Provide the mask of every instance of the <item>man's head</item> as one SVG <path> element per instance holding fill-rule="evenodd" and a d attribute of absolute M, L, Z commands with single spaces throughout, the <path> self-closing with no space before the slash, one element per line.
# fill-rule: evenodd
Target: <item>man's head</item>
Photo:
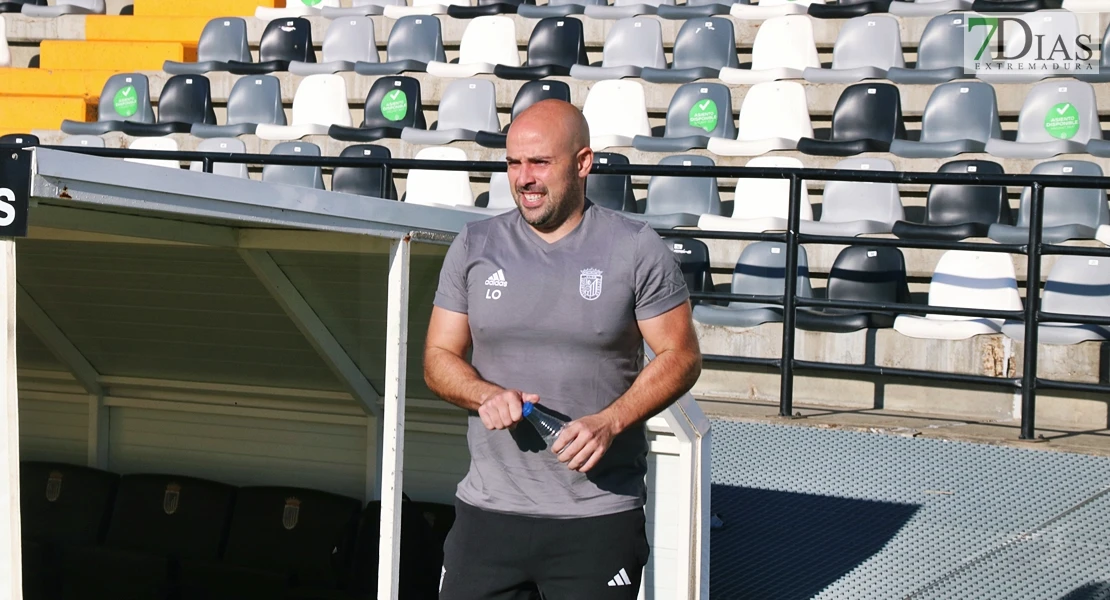
<path fill-rule="evenodd" d="M 526 109 L 513 120 L 507 136 L 508 179 L 514 199 L 523 217 L 531 226 L 540 231 L 549 232 L 557 229 L 584 206 L 585 179 L 592 165 L 593 153 L 589 146 L 590 135 L 587 123 L 581 112 L 571 104 L 560 100 L 543 100 Z"/>

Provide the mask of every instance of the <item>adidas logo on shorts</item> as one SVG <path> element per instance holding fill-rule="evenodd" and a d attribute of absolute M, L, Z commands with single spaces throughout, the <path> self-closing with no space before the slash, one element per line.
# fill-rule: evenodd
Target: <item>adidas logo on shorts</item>
<path fill-rule="evenodd" d="M 508 284 L 502 269 L 499 269 L 484 281 L 486 286 L 507 287 Z"/>

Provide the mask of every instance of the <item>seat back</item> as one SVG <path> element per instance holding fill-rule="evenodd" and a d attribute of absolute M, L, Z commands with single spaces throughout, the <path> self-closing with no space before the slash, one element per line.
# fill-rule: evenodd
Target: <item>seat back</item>
<path fill-rule="evenodd" d="M 370 16 L 354 16 L 334 19 L 326 31 L 322 51 L 323 62 L 341 61 L 356 62 L 378 62 L 378 54 L 374 31 L 374 23 Z"/>
<path fill-rule="evenodd" d="M 386 127 L 402 128 L 404 127 L 427 128 L 422 106 L 419 82 L 414 78 L 402 76 L 378 77 L 369 90 L 364 108 L 363 128 Z"/>
<path fill-rule="evenodd" d="M 1103 257 L 1075 256 L 1059 256 L 1048 274 L 1043 292 L 1041 308 L 1046 312 L 1105 317 L 1110 316 L 1110 259 Z"/>
<path fill-rule="evenodd" d="M 207 77 L 200 75 L 175 75 L 166 81 L 159 98 L 158 107 L 158 123 L 178 122 L 183 123 L 198 123 L 214 125 L 216 121 L 211 96 L 210 83 Z"/>
<path fill-rule="evenodd" d="M 1052 46 L 1059 40 L 1064 40 L 1066 44 L 1074 44 L 1081 32 L 1076 15 L 1070 10 L 1038 10 L 1034 12 L 1022 12 L 1011 17 L 1024 22 L 1025 27 L 1012 20 L 1001 21 L 1000 26 L 1004 29 L 997 35 L 1004 35 L 1005 45 L 1005 56 L 1021 56 L 1027 47 L 1037 48 L 1039 44 L 1044 44 L 1043 53 L 1049 56 L 1061 56 L 1053 52 Z M 1031 37 L 1026 37 L 1026 26 Z"/>
<path fill-rule="evenodd" d="M 433 62 L 446 62 L 441 23 L 437 17 L 432 15 L 408 15 L 397 20 L 390 31 L 387 43 L 387 61 L 413 60 L 424 63 Z"/>
<path fill-rule="evenodd" d="M 898 248 L 879 246 L 854 245 L 846 248 L 839 253 L 830 270 L 827 285 L 827 298 L 838 300 L 877 302 L 888 303 L 906 303 L 910 301 L 904 256 Z"/>
<path fill-rule="evenodd" d="M 128 121 L 147 124 L 155 122 L 154 113 L 151 105 L 148 79 L 145 75 L 137 73 L 123 73 L 110 76 L 102 90 L 98 107 L 98 121 Z"/>
<path fill-rule="evenodd" d="M 333 587 L 339 582 L 340 574 L 349 560 L 361 502 L 352 498 L 315 490 L 287 487 L 240 487 L 231 521 L 223 559 L 225 563 L 262 570 L 282 572 L 291 576 L 297 585 L 308 587 Z"/>
<path fill-rule="evenodd" d="M 285 19 L 277 19 L 268 23 L 262 35 L 259 46 L 259 62 L 278 61 L 297 61 L 311 63 L 316 62 L 311 33 L 311 23 L 305 18 L 298 17 Z"/>
<path fill-rule="evenodd" d="M 832 64 L 833 69 L 846 69 L 862 67 L 877 67 L 884 70 L 893 67 L 904 67 L 904 59 L 901 46 L 900 27 L 897 19 L 891 16 L 872 14 L 849 19 L 843 24 L 834 45 Z"/>
<path fill-rule="evenodd" d="M 679 86 L 669 104 L 666 118 L 665 137 L 680 137 L 698 135 L 729 139 L 736 138 L 736 129 L 732 107 L 731 92 L 727 86 L 716 83 L 694 82 Z"/>
<path fill-rule="evenodd" d="M 506 173 L 495 173 L 491 175 L 486 207 L 492 209 L 499 209 L 512 210 L 517 208 L 515 201 L 513 197 L 508 177 Z"/>
<path fill-rule="evenodd" d="M 587 177 L 586 186 L 586 197 L 596 205 L 619 211 L 635 213 L 637 208 L 631 178 L 627 175 L 599 174 L 592 173 Z M 607 152 L 595 152 L 594 157 L 594 164 L 603 164 L 626 165 L 630 164 L 629 159 L 622 154 Z"/>
<path fill-rule="evenodd" d="M 19 133 L 0 135 L 0 144 L 9 144 L 20 145 L 26 147 L 39 145 L 40 141 L 38 137 L 32 134 Z"/>
<path fill-rule="evenodd" d="M 849 86 L 841 94 L 834 109 L 832 120 L 832 140 L 839 141 L 870 139 L 886 142 L 905 138 L 905 129 L 901 110 L 899 89 L 894 85 L 882 83 L 862 83 Z"/>
<path fill-rule="evenodd" d="M 172 152 L 180 149 L 177 142 L 173 137 L 142 137 L 133 139 L 128 146 L 129 149 L 140 150 L 146 150 Z M 125 162 L 130 162 L 176 169 L 180 167 L 179 161 L 175 160 L 161 159 L 137 158 L 125 158 Z"/>
<path fill-rule="evenodd" d="M 916 69 L 941 69 L 964 66 L 964 52 L 965 36 L 973 36 L 981 42 L 985 35 L 985 27 L 977 27 L 967 31 L 967 13 L 950 13 L 934 16 L 927 24 L 921 35 L 918 47 Z"/>
<path fill-rule="evenodd" d="M 346 81 L 342 76 L 334 74 L 316 74 L 307 76 L 300 82 L 294 97 L 292 109 L 292 125 L 301 125 L 306 124 L 352 126 L 351 115 L 348 107 Z"/>
<path fill-rule="evenodd" d="M 333 172 L 332 179 L 332 191 L 373 197 L 382 198 L 382 182 L 383 172 L 379 167 L 336 167 Z M 373 144 L 348 146 L 341 152 L 340 157 L 356 157 L 391 158 L 391 152 L 387 147 Z M 389 182 L 389 190 L 385 198 L 397 200 L 397 191 L 394 183 L 391 178 Z"/>
<path fill-rule="evenodd" d="M 685 22 L 679 30 L 674 43 L 672 68 L 679 69 L 702 67 L 709 67 L 713 69 L 736 68 L 738 64 L 734 26 L 730 18 L 710 17 L 708 18 L 694 18 Z"/>
<path fill-rule="evenodd" d="M 732 218 L 745 219 L 765 218 L 769 217 L 787 219 L 790 200 L 790 183 L 788 179 L 757 178 L 739 178 L 736 183 L 733 207 Z M 804 168 L 803 163 L 798 158 L 782 156 L 760 156 L 750 160 L 745 166 L 756 168 Z M 807 182 L 803 180 L 801 184 L 802 190 L 799 216 L 799 220 L 813 220 L 813 215 Z"/>
<path fill-rule="evenodd" d="M 584 39 L 582 20 L 566 17 L 550 17 L 542 19 L 535 25 L 528 42 L 527 65 L 532 66 L 558 65 L 568 68 L 578 64 L 589 65 Z"/>
<path fill-rule="evenodd" d="M 264 165 L 262 173 L 262 181 L 268 183 L 276 183 L 316 189 L 325 189 L 321 167 L 315 166 L 271 165 Z M 272 149 L 271 154 L 276 155 L 311 156 L 321 156 L 321 150 L 317 144 L 292 141 L 279 143 Z"/>
<path fill-rule="evenodd" d="M 452 129 L 463 129 L 471 131 L 497 132 L 501 130 L 496 104 L 496 91 L 493 81 L 486 79 L 469 78 L 452 81 L 442 93 L 438 114 L 439 119 L 437 129 L 443 130 Z"/>
<path fill-rule="evenodd" d="M 758 295 L 783 295 L 785 287 L 786 265 L 786 251 L 785 244 L 781 242 L 755 242 L 744 248 L 735 266 L 730 291 L 735 294 Z M 804 247 L 798 247 L 798 266 L 796 288 L 798 297 L 813 297 L 808 271 L 808 256 Z M 752 303 L 730 302 L 729 307 L 744 309 L 758 306 Z"/>
<path fill-rule="evenodd" d="M 759 26 L 753 43 L 752 58 L 752 70 L 780 68 L 804 69 L 808 67 L 820 68 L 821 64 L 816 47 L 810 18 L 804 15 L 789 15 L 769 18 Z M 759 2 L 763 7 L 767 2 Z"/>
<path fill-rule="evenodd" d="M 958 81 L 942 84 L 935 88 L 927 101 L 922 118 L 921 142 L 943 142 L 969 139 L 984 143 L 991 138 L 1000 139 L 1002 136 L 995 90 L 990 84 L 983 82 Z"/>
<path fill-rule="evenodd" d="M 1022 305 L 1012 260 L 1009 254 L 954 250 L 945 252 L 938 261 L 930 283 L 928 301 L 929 305 L 935 306 L 997 310 L 1022 310 Z M 930 315 L 930 318 L 945 320 L 965 320 L 971 318 L 943 315 Z"/>
<path fill-rule="evenodd" d="M 1100 58 L 1099 60 L 1100 68 L 1110 68 L 1110 26 L 1109 24 L 1104 32 L 1102 37 L 1100 49 Z"/>
<path fill-rule="evenodd" d="M 515 119 L 519 114 L 532 105 L 542 100 L 549 99 L 556 99 L 571 102 L 570 86 L 565 82 L 554 80 L 537 80 L 524 83 L 518 91 L 513 103 L 511 111 L 511 118 Z"/>
<path fill-rule="evenodd" d="M 868 220 L 891 224 L 904 219 L 904 212 L 897 185 L 892 183 L 881 183 L 830 181 L 826 183 L 822 201 L 821 222 L 849 222 L 863 220 Z M 876 158 L 861 158 L 855 157 L 842 160 L 836 164 L 835 169 L 854 170 L 895 171 L 894 165 L 889 160 Z"/>
<path fill-rule="evenodd" d="M 805 137 L 813 137 L 813 130 L 804 86 L 800 82 L 790 81 L 773 81 L 758 83 L 750 87 L 744 99 L 739 112 L 737 130 L 739 140 L 758 140 L 770 138 L 783 138 L 795 140 Z"/>
<path fill-rule="evenodd" d="M 630 66 L 660 68 L 667 68 L 663 47 L 660 21 L 652 17 L 632 17 L 620 19 L 615 22 L 606 37 L 603 49 L 602 66 L 609 67 Z"/>
<path fill-rule="evenodd" d="M 717 181 L 715 177 L 691 177 L 653 176 L 649 181 L 645 214 L 668 214 L 683 213 L 720 215 L 721 209 Z M 691 155 L 677 155 L 663 158 L 658 164 L 662 166 L 680 165 L 685 166 L 715 166 L 713 160 L 707 157 Z"/>
<path fill-rule="evenodd" d="M 1018 142 L 1035 143 L 1065 139 L 1085 143 L 1092 138 L 1101 139 L 1101 133 L 1094 89 L 1090 83 L 1071 80 L 1041 82 L 1028 92 L 1019 115 L 1018 129 L 1016 138 Z"/>
<path fill-rule="evenodd" d="M 201 141 L 197 146 L 196 151 L 201 152 L 226 153 L 246 153 L 246 147 L 244 142 L 237 138 L 209 138 Z M 249 178 L 247 165 L 242 163 L 230 163 L 214 162 L 212 168 L 212 174 L 222 175 L 244 179 Z M 203 162 L 195 161 L 190 164 L 190 170 L 199 172 L 203 171 Z"/>
<path fill-rule="evenodd" d="M 222 17 L 210 20 L 203 29 L 197 43 L 197 62 L 215 61 L 224 62 L 230 61 L 253 62 L 248 39 L 245 19 L 238 17 Z"/>
<path fill-rule="evenodd" d="M 520 58 L 516 40 L 515 23 L 511 17 L 499 16 L 480 16 L 473 19 L 467 26 L 460 41 L 459 64 L 486 63 L 510 66 L 520 66 Z"/>
<path fill-rule="evenodd" d="M 1102 189 L 1092 189 L 1045 187 L 1043 194 L 1043 215 L 1042 224 L 1045 228 L 1057 226 L 1077 224 L 1092 227 L 1110 223 L 1110 210 L 1108 210 L 1106 191 Z M 1055 175 L 1101 177 L 1104 173 L 1098 164 L 1086 161 L 1060 160 L 1044 162 L 1034 166 L 1030 173 L 1034 175 Z M 1022 191 L 1017 225 L 1021 227 L 1029 227 L 1031 191 L 1027 188 Z"/>
<path fill-rule="evenodd" d="M 404 201 L 409 204 L 463 206 L 474 206 L 474 199 L 468 173 L 464 171 L 446 171 L 419 169 L 411 169 L 408 173 Z M 418 160 L 450 160 L 463 161 L 467 160 L 465 151 L 456 147 L 428 147 L 419 151 L 414 158 Z"/>
<path fill-rule="evenodd" d="M 218 557 L 237 492 L 233 486 L 197 478 L 158 474 L 135 474 L 121 476 L 105 544 L 114 548 L 182 559 L 214 560 Z"/>
<path fill-rule="evenodd" d="M 714 288 L 711 276 L 711 265 L 708 247 L 703 241 L 691 238 L 682 238 L 663 236 L 663 240 L 679 262 L 686 285 L 690 292 L 712 292 Z"/>
<path fill-rule="evenodd" d="M 227 107 L 227 124 L 260 124 L 287 125 L 286 117 L 282 102 L 279 79 L 271 75 L 240 77 L 233 86 L 228 98 Z"/>
<path fill-rule="evenodd" d="M 651 130 L 647 115 L 645 91 L 641 82 L 630 80 L 605 80 L 597 82 L 590 88 L 583 106 L 582 111 L 589 126 L 591 137 L 613 134 L 627 136 L 643 135 L 650 136 Z"/>
<path fill-rule="evenodd" d="M 1001 186 L 985 186 L 958 184 L 935 184 L 930 187 L 926 201 L 926 223 L 932 225 L 954 225 L 968 223 L 977 223 L 990 224 L 996 223 L 1011 224 L 1013 220 L 1005 188 Z M 974 173 L 987 175 L 1004 174 L 1003 167 L 996 162 L 972 160 L 946 162 L 939 170 L 940 173 Z"/>
<path fill-rule="evenodd" d="M 20 495 L 21 529 L 23 539 L 49 543 L 91 545 L 100 543 L 106 530 L 119 478 L 116 474 L 88 467 L 50 462 L 25 461 L 20 463 Z"/>

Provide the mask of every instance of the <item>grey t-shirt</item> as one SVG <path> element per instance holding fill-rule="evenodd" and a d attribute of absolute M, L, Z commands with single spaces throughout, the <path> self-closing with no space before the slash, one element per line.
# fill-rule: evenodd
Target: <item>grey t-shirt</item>
<path fill-rule="evenodd" d="M 641 370 L 643 339 L 636 321 L 659 316 L 690 298 L 677 259 L 650 226 L 588 202 L 582 223 L 553 245 L 542 240 L 516 211 L 466 225 L 447 251 L 434 304 L 446 310 L 467 314 L 473 341 L 472 363 L 482 378 L 506 388 L 539 394 L 541 405 L 571 420 L 599 412 L 627 391 Z M 488 431 L 474 412 L 468 418 L 469 471 L 457 488 L 459 499 L 484 510 L 556 518 L 596 516 L 640 508 L 646 500 L 647 442 L 642 424 L 621 432 L 601 461 L 586 474 L 570 470 L 551 452 L 527 422 L 510 430 Z"/>

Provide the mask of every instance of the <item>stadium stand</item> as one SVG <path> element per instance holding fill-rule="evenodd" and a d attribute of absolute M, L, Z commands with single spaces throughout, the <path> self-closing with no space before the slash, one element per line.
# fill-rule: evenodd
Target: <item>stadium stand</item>
<path fill-rule="evenodd" d="M 730 293 L 740 295 L 774 296 L 783 294 L 786 272 L 785 262 L 786 256 L 784 243 L 779 242 L 756 242 L 745 247 L 737 261 L 733 272 Z M 748 328 L 771 322 L 782 322 L 782 307 L 754 302 L 731 301 L 726 307 L 702 303 L 693 308 L 693 318 L 702 324 L 744 328 Z M 799 297 L 813 297 L 809 276 L 807 251 L 801 246 L 798 253 L 797 292 Z"/>

